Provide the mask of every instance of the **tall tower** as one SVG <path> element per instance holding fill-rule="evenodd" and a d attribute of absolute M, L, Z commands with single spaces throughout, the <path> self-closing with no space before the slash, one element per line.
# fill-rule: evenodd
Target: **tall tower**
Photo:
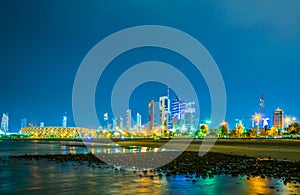
<path fill-rule="evenodd" d="M 121 117 L 117 117 L 117 121 L 116 119 L 117 125 L 118 127 L 123 130 L 123 118 Z"/>
<path fill-rule="evenodd" d="M 64 128 L 67 127 L 67 116 L 63 116 L 62 124 L 62 128 L 63 126 Z"/>
<path fill-rule="evenodd" d="M 5 132 L 8 132 L 9 128 L 9 119 L 8 114 L 3 113 L 1 124 L 1 130 Z"/>
<path fill-rule="evenodd" d="M 284 111 L 282 109 L 278 108 L 274 111 L 273 116 L 273 126 L 280 130 L 280 129 L 284 129 Z"/>
<path fill-rule="evenodd" d="M 141 123 L 142 125 L 141 120 L 141 114 L 139 113 L 137 113 L 136 124 L 137 128 L 137 132 L 140 132 L 141 128 Z"/>
<path fill-rule="evenodd" d="M 260 114 L 261 118 L 264 118 L 265 116 L 265 107 L 264 98 L 264 94 L 262 93 L 260 97 Z"/>
<path fill-rule="evenodd" d="M 108 123 L 108 113 L 104 113 L 103 118 L 106 125 L 106 129 L 108 130 L 109 129 L 108 126 L 109 126 Z"/>
<path fill-rule="evenodd" d="M 159 100 L 160 119 L 160 126 L 164 128 L 164 130 L 168 131 L 169 127 L 169 118 L 171 113 L 170 110 L 170 98 L 169 100 L 168 96 L 161 96 Z"/>
<path fill-rule="evenodd" d="M 180 116 L 179 107 L 179 102 L 180 104 L 178 97 L 176 97 L 172 102 L 172 108 L 171 110 L 172 114 L 171 112 L 172 119 L 178 119 L 180 118 L 179 114 Z"/>
<path fill-rule="evenodd" d="M 26 118 L 22 118 L 21 121 L 21 129 L 25 127 L 27 127 L 27 119 Z"/>
<path fill-rule="evenodd" d="M 126 128 L 128 132 L 131 132 L 131 111 L 132 110 L 128 109 L 126 111 Z"/>
<path fill-rule="evenodd" d="M 148 116 L 148 128 L 149 132 L 153 132 L 152 131 L 154 127 L 154 100 L 151 100 L 148 105 L 148 111 L 149 109 Z"/>

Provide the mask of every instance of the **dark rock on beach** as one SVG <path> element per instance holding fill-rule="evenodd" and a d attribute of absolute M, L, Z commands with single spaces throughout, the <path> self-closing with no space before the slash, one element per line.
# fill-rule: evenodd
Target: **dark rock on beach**
<path fill-rule="evenodd" d="M 181 153 L 176 159 L 161 167 L 154 170 L 152 173 L 160 177 L 163 175 L 167 176 L 176 175 L 193 175 L 204 178 L 211 177 L 215 175 L 224 174 L 234 176 L 246 176 L 246 178 L 259 176 L 262 178 L 281 178 L 285 183 L 290 182 L 295 182 L 300 183 L 300 162 L 288 161 L 281 161 L 268 158 L 266 159 L 245 156 L 209 152 L 203 156 L 199 156 L 197 152 L 186 152 Z M 64 163 L 70 161 L 76 161 L 80 163 L 87 162 L 90 167 L 92 163 L 102 164 L 106 164 L 91 153 L 87 154 L 77 154 L 55 155 L 34 155 L 12 156 L 8 157 L 11 159 L 45 160 Z M 143 175 L 147 174 L 145 170 Z"/>

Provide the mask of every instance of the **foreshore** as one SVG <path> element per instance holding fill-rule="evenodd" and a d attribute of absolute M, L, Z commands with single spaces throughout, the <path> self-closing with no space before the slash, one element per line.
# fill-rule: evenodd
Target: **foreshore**
<path fill-rule="evenodd" d="M 196 182 L 196 179 L 201 177 L 204 178 L 211 177 L 222 174 L 229 175 L 234 177 L 241 176 L 246 176 L 247 178 L 259 176 L 262 178 L 274 178 L 281 179 L 285 185 L 287 182 L 300 183 L 300 162 L 286 161 L 282 161 L 271 159 L 263 159 L 254 157 L 217 153 L 209 152 L 203 156 L 199 156 L 198 152 L 184 151 L 179 157 L 162 167 L 151 170 L 151 177 L 159 176 L 158 177 L 165 175 L 166 176 L 184 175 L 188 177 L 194 177 Z M 77 154 L 55 155 L 34 155 L 10 156 L 9 159 L 42 160 L 46 160 L 63 164 L 69 162 L 79 162 L 82 166 L 86 161 L 90 167 L 101 167 L 98 165 L 108 165 L 93 154 L 89 153 L 87 154 Z M 121 159 L 125 162 L 131 158 L 133 154 L 122 154 L 116 157 Z M 143 172 L 147 172 L 146 170 L 141 172 L 140 177 L 144 176 Z M 122 169 L 122 166 L 118 166 L 118 169 Z M 135 173 L 138 170 L 132 169 Z"/>
<path fill-rule="evenodd" d="M 300 160 L 300 139 L 219 139 L 214 143 L 212 143 L 212 148 L 209 150 L 210 152 L 237 155 L 246 155 L 251 157 L 255 157 L 268 158 L 280 160 L 287 160 L 299 162 Z M 117 141 L 116 143 L 123 146 L 139 146 L 150 147 L 155 148 L 162 147 L 170 140 L 135 140 L 133 141 L 129 140 L 127 141 Z M 188 146 L 185 151 L 198 152 L 201 145 L 205 141 L 209 141 L 209 139 L 194 139 Z"/>
<path fill-rule="evenodd" d="M 254 177 L 259 176 L 263 178 L 280 178 L 284 183 L 291 182 L 300 183 L 300 162 L 299 158 L 300 140 L 263 140 L 219 139 L 213 146 L 211 150 L 203 156 L 199 156 L 198 150 L 204 140 L 193 140 L 184 152 L 174 160 L 156 169 L 152 170 L 151 175 L 158 176 L 185 175 L 189 177 L 192 175 L 196 178 L 200 177 L 204 178 L 222 174 L 236 176 Z M 89 167 L 107 164 L 89 152 L 88 154 L 45 155 L 34 155 L 12 156 L 8 157 L 11 159 L 47 160 L 62 163 L 73 161 L 81 163 L 88 162 Z M 147 140 L 131 140 L 123 141 L 117 140 L 120 147 L 127 146 L 140 146 L 156 148 L 163 147 L 168 140 Z M 145 153 L 135 154 L 129 153 L 127 154 L 112 154 L 112 156 L 125 162 L 130 161 L 134 155 L 140 155 L 141 159 Z M 85 147 L 84 143 L 77 143 L 81 146 Z M 122 169 L 122 163 L 118 167 Z M 115 165 L 113 161 L 109 164 Z M 166 156 L 168 152 L 163 152 Z"/>

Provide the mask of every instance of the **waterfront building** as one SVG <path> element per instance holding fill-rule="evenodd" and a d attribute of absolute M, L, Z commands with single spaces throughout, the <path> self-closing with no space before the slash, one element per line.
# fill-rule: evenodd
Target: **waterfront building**
<path fill-rule="evenodd" d="M 8 114 L 3 113 L 1 124 L 1 130 L 5 132 L 8 132 L 9 130 L 9 119 Z"/>
<path fill-rule="evenodd" d="M 184 122 L 185 126 L 187 129 L 188 130 L 196 130 L 198 128 L 197 119 L 198 115 L 197 117 L 195 106 L 194 108 L 195 103 L 193 102 L 188 102 L 190 103 L 186 103 L 186 106 L 184 112 Z"/>
<path fill-rule="evenodd" d="M 237 128 L 239 126 L 244 126 L 243 121 L 243 119 L 235 119 L 235 128 Z"/>
<path fill-rule="evenodd" d="M 121 117 L 117 117 L 117 118 L 116 122 L 118 127 L 123 130 L 123 118 Z"/>
<path fill-rule="evenodd" d="M 162 129 L 164 132 L 168 132 L 168 130 L 170 127 L 170 125 L 169 120 L 171 116 L 170 107 L 170 100 L 168 96 L 162 96 L 159 98 L 159 102 L 160 118 L 160 125 Z"/>
<path fill-rule="evenodd" d="M 114 130 L 115 130 L 115 129 L 117 125 L 117 123 L 116 118 L 112 118 L 112 128 L 110 129 Z"/>
<path fill-rule="evenodd" d="M 126 130 L 129 132 L 131 132 L 131 111 L 132 110 L 128 109 L 126 111 Z"/>
<path fill-rule="evenodd" d="M 108 126 L 108 122 L 109 124 L 108 119 L 108 113 L 104 113 L 103 118 L 106 125 L 105 128 L 108 129 L 109 129 Z"/>
<path fill-rule="evenodd" d="M 62 127 L 67 127 L 67 116 L 63 116 L 62 125 Z"/>
<path fill-rule="evenodd" d="M 137 116 L 136 120 L 137 132 L 140 133 L 142 124 L 141 119 L 141 114 L 139 113 L 137 113 L 137 114 L 136 118 Z"/>
<path fill-rule="evenodd" d="M 148 130 L 153 133 L 152 130 L 153 132 L 154 126 L 154 100 L 151 100 L 148 105 L 148 111 L 149 109 L 148 114 Z"/>
<path fill-rule="evenodd" d="M 21 121 L 21 128 L 27 127 L 27 118 L 22 118 Z"/>
<path fill-rule="evenodd" d="M 274 127 L 280 130 L 280 129 L 284 129 L 284 111 L 282 109 L 278 108 L 273 112 L 273 127 Z"/>
<path fill-rule="evenodd" d="M 73 127 L 47 127 L 43 126 L 45 127 L 25 127 L 20 130 L 20 133 L 28 135 L 29 137 L 38 138 L 82 138 L 93 137 L 97 137 L 97 133 L 96 130 L 92 129 Z"/>

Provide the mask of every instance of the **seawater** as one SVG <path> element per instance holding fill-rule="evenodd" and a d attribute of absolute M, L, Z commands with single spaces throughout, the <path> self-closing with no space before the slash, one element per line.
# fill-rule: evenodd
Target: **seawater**
<path fill-rule="evenodd" d="M 12 155 L 35 154 L 67 154 L 71 152 L 82 153 L 89 152 L 88 149 L 80 147 L 71 147 L 63 146 L 64 142 L 32 141 L 0 141 L 0 155 L 2 159 L 0 163 L 0 194 L 93 194 L 192 194 L 300 194 L 299 184 L 293 184 L 289 183 L 284 185 L 282 181 L 277 179 L 264 179 L 257 177 L 248 179 L 244 176 L 238 177 L 234 177 L 222 175 L 204 179 L 200 178 L 191 178 L 183 176 L 176 176 L 168 177 L 163 175 L 162 177 L 154 176 L 150 172 L 146 173 L 120 170 L 116 170 L 112 167 L 104 165 L 100 165 L 88 166 L 88 163 L 81 164 L 77 162 L 62 163 L 44 160 L 32 160 L 8 159 L 7 156 Z"/>

